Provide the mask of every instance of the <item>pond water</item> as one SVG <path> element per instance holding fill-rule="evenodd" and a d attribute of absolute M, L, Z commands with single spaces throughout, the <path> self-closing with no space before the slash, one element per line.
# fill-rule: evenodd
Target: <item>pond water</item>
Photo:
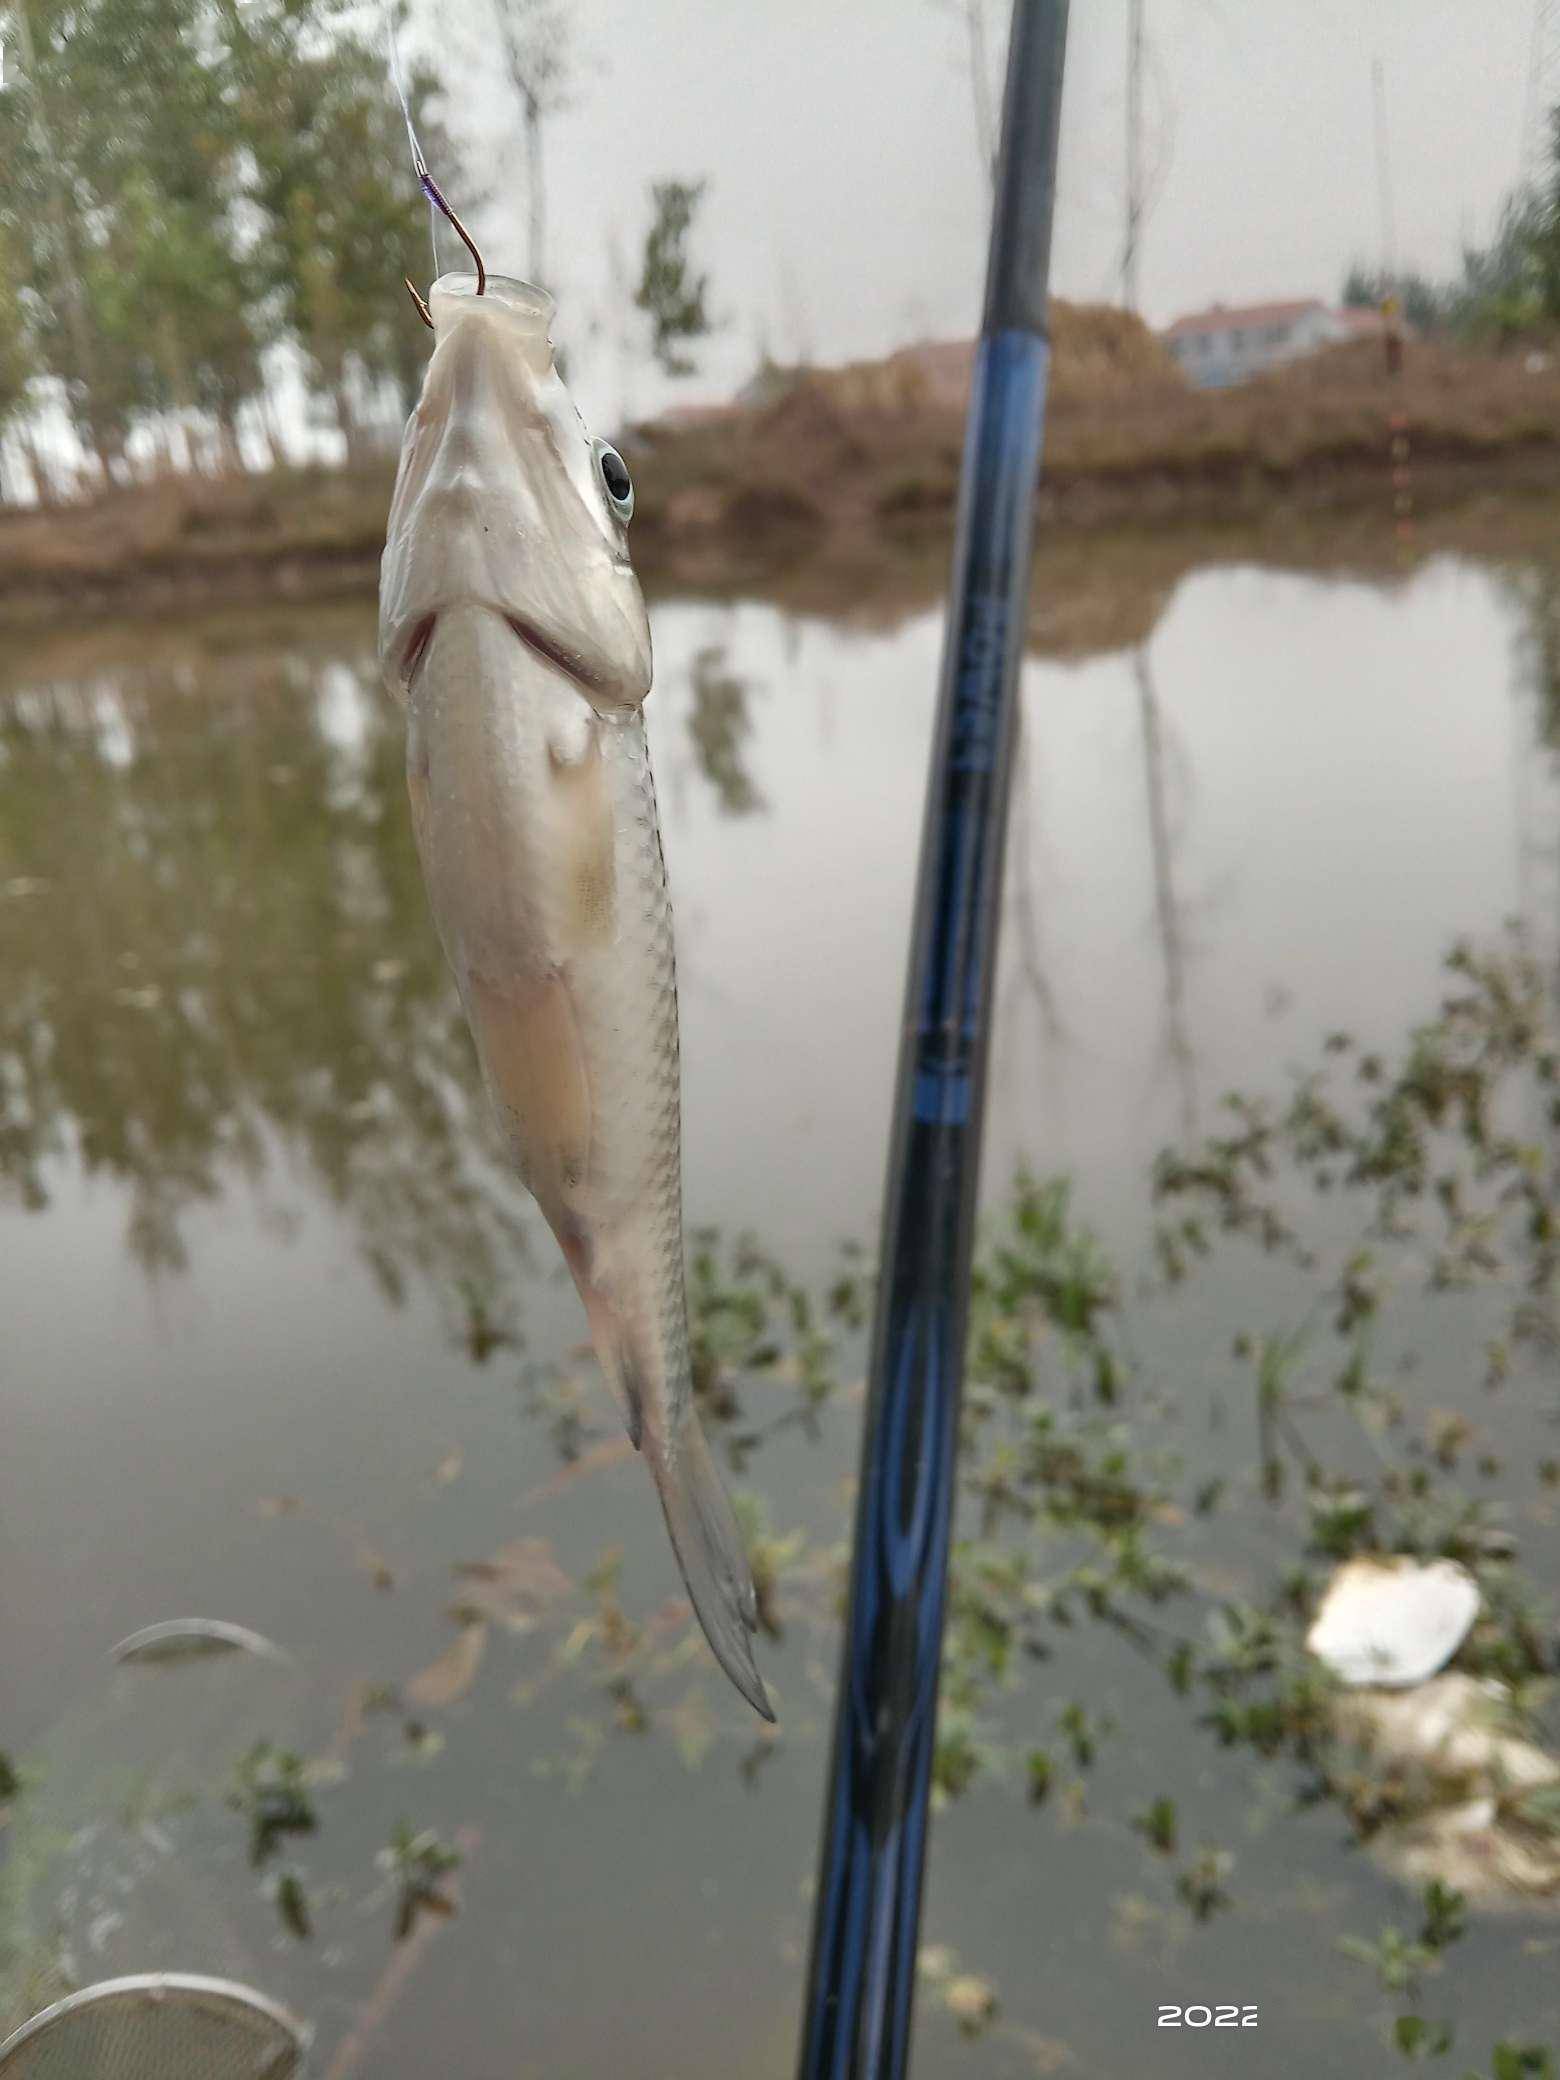
<path fill-rule="evenodd" d="M 805 1528 L 809 1554 L 759 1655 L 781 1711 L 771 1742 L 682 1629 L 658 1511 L 578 1350 L 584 1323 L 542 1223 L 496 1159 L 463 1027 L 427 918 L 404 802 L 400 724 L 376 691 L 367 603 L 179 625 L 88 629 L 9 648 L 0 677 L 0 1746 L 30 1771 L 0 1853 L 53 1773 L 63 1820 L 115 1812 L 123 1744 L 181 1716 L 180 1670 L 151 1705 L 110 1677 L 107 1649 L 144 1623 L 197 1612 L 258 1628 L 296 1657 L 296 1681 L 243 1705 L 241 1731 L 341 1765 L 314 1789 L 318 1824 L 251 1869 L 244 1818 L 221 1803 L 154 1823 L 157 1883 L 116 1882 L 112 1917 L 85 1913 L 96 1880 L 34 1837 L 34 1893 L 69 1889 L 84 1977 L 149 1963 L 236 1971 L 313 2018 L 328 2075 L 787 2075 L 792 2069 L 836 1645 L 827 1610 L 854 1458 L 862 1337 L 838 1332 L 839 1393 L 815 1431 L 785 1426 L 742 1470 L 774 1536 Z M 1304 1295 L 1295 1273 L 1241 1258 L 1171 1292 L 1157 1282 L 1149 1176 L 1156 1150 L 1213 1129 L 1227 1090 L 1282 1092 L 1338 1028 L 1389 1051 L 1441 1001 L 1447 947 L 1517 917 L 1552 966 L 1560 907 L 1553 625 L 1560 569 L 1537 554 L 1492 562 L 1447 553 L 1384 581 L 1218 563 L 1181 580 L 1140 648 L 1026 664 L 984 1178 L 996 1206 L 1020 1161 L 1060 1174 L 1118 1268 L 1136 1363 L 1193 1476 L 1227 1473 L 1235 1503 L 1187 1534 L 1204 1593 L 1247 1594 L 1293 1559 L 1291 1528 L 1239 1485 L 1255 1436 L 1231 1336 Z M 1295 1764 L 1220 1746 L 1148 1661 L 1110 1627 L 1086 1628 L 989 1706 L 998 1759 L 937 1817 L 923 1939 L 946 1952 L 923 2000 L 918 2071 L 955 2074 L 1386 2072 L 1392 2000 L 1336 1937 L 1418 1925 L 1417 1900 L 1362 1850 L 1334 1804 L 1300 1805 Z M 748 1231 L 804 1285 L 833 1277 L 840 1240 L 874 1234 L 940 627 L 932 611 L 868 629 L 748 603 L 657 602 L 651 732 L 679 936 L 689 1221 Z M 1554 1578 L 1556 1515 L 1525 1470 L 1555 1449 L 1552 1361 L 1486 1405 L 1476 1384 L 1484 1321 L 1425 1303 L 1406 1333 L 1432 1356 L 1410 1389 L 1427 1406 L 1468 1406 L 1512 1473 L 1487 1476 L 1541 1588 Z M 1476 1916 L 1419 2006 L 1454 2021 L 1459 2072 L 1501 2037 L 1560 2035 L 1554 1924 L 1532 1907 Z M 395 1882 L 374 1861 L 400 1821 L 463 1845 L 459 1916 L 418 1918 L 410 1963 L 392 1963 Z M 665 1633 L 644 1730 L 601 1675 L 602 1588 L 575 1588 L 617 1546 L 622 1612 Z M 1183 1847 L 1221 1845 L 1233 1909 L 1199 1920 L 1129 1816 L 1173 1793 Z M 1025 1802 L 1022 1760 L 1078 1698 L 1099 1732 L 1097 1758 L 1041 1806 Z M 524 1538 L 508 1623 L 458 1630 L 459 1567 Z M 1256 2005 L 1258 2036 L 1155 2029 L 1164 2002 Z M 996 1985 L 997 2020 L 965 2038 L 938 1996 L 962 1972 Z M 273 1887 L 289 1868 L 310 1898 L 310 1939 L 286 1927 Z M 795 1392 L 781 1377 L 749 1389 L 757 1422 Z"/>

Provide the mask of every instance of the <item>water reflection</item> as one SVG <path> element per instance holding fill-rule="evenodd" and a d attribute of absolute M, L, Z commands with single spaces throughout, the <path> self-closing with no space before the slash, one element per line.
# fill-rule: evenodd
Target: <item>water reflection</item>
<path fill-rule="evenodd" d="M 731 2013 L 715 1989 L 740 1973 L 763 2040 L 754 2073 L 789 2069 L 801 1938 L 833 1653 L 834 1569 L 857 1405 L 838 1396 L 816 1445 L 782 1417 L 820 1321 L 787 1290 L 771 1302 L 792 1341 L 764 1387 L 738 1278 L 709 1276 L 703 1317 L 746 1337 L 743 1483 L 761 1491 L 781 1612 L 785 1737 L 762 1751 L 685 1654 L 660 1525 L 590 1382 L 555 1364 L 584 1329 L 548 1248 L 519 1268 L 525 1200 L 497 1162 L 406 830 L 399 720 L 373 692 L 370 615 L 360 610 L 65 639 L 13 659 L 0 692 L 0 1180 L 9 1347 L 0 1471 L 0 1596 L 11 1694 L 42 1725 L 83 1679 L 78 1642 L 207 1604 L 288 1642 L 330 1688 L 331 1755 L 353 1768 L 297 1848 L 314 1929 L 298 2004 L 347 2030 L 391 1943 L 391 1900 L 357 1913 L 398 1827 L 485 1830 L 462 1875 L 467 1907 L 372 2054 L 396 2071 L 566 2070 L 621 2064 L 623 2011 L 688 2074 L 730 2072 Z M 1176 589 L 1154 564 L 1089 622 L 1053 587 L 1072 633 L 1027 667 L 985 1171 L 1000 1194 L 1021 1151 L 1049 1174 L 1067 1168 L 1126 1281 L 1144 1270 L 1147 1159 L 1193 1104 L 1229 1087 L 1274 1092 L 1343 1024 L 1391 1052 L 1446 986 L 1438 963 L 1454 932 L 1492 930 L 1511 901 L 1511 773 L 1523 773 L 1534 845 L 1560 823 L 1532 712 L 1512 696 L 1511 601 L 1521 601 L 1524 661 L 1551 579 L 1449 560 L 1391 589 L 1218 567 Z M 667 601 L 655 611 L 660 683 L 650 716 L 678 914 L 691 1218 L 756 1231 L 779 1262 L 822 1295 L 837 1235 L 871 1238 L 940 632 L 934 613 L 871 634 L 752 603 L 724 610 Z M 1060 1767 L 1114 1723 L 1066 1827 L 998 1798 L 961 1800 L 939 1823 L 928 1936 L 995 1977 L 1021 2031 L 1039 1929 L 1076 2064 L 1113 2071 L 1124 2001 L 1153 2014 L 1153 1961 L 1107 1951 L 1106 1930 L 1195 1942 L 1193 1989 L 1241 1977 L 1302 2066 L 1324 2067 L 1333 2043 L 1294 1987 L 1333 1989 L 1335 1930 L 1380 1923 L 1370 1869 L 1290 1814 L 1288 1776 L 1236 1839 L 1230 1777 L 1125 1634 L 1112 1661 L 1093 1639 L 992 1715 L 1015 1762 L 1049 1739 Z M 1214 1597 L 1246 1596 L 1292 1553 L 1305 1497 L 1211 1499 L 1250 1454 L 1254 1415 L 1227 1329 L 1285 1322 L 1243 1263 L 1148 1326 L 1144 1383 L 1184 1412 L 1192 1557 Z M 111 1305 L 121 1234 L 150 1274 L 198 1262 L 178 1307 Z M 1013 2071 L 1019 2036 L 956 2046 L 948 2023 L 944 2065 L 972 2076 Z M 1200 1919 L 1218 1871 L 1200 1860 L 1204 1833 L 1237 1849 L 1236 1914 Z M 332 1209 L 380 1285 L 281 1245 L 294 1226 L 329 1257 Z M 1153 1441 L 1143 1397 L 1101 1407 L 1101 1449 Z M 1480 1355 L 1437 1333 L 1435 1394 L 1455 1403 Z M 1119 1515 L 1122 1487 L 1053 1448 L 1045 1461 Z M 1158 1810 L 1178 1801 L 1186 1894 L 1173 1891 Z M 434 1701 L 415 1741 L 384 1699 Z M 225 1853 L 248 1869 L 241 1815 L 226 1807 Z M 280 1895 L 243 1924 L 275 1944 Z M 540 1539 L 576 1589 L 552 1599 Z M 1506 1994 L 1494 1977 L 1470 2049 Z M 1190 2039 L 1164 2067 L 1191 2080 Z M 689 1998 L 708 1944 L 710 1992 Z"/>
<path fill-rule="evenodd" d="M 765 803 L 745 764 L 751 748 L 752 724 L 748 711 L 749 683 L 729 666 L 725 646 L 713 643 L 698 650 L 690 670 L 692 704 L 687 724 L 700 769 L 714 790 L 722 812 L 736 817 L 764 809 Z"/>
<path fill-rule="evenodd" d="M 1163 963 L 1165 1046 L 1178 1097 L 1178 1126 L 1183 1139 L 1191 1136 L 1197 1129 L 1197 1098 L 1194 1053 L 1188 1030 L 1186 1003 L 1186 958 L 1182 914 L 1175 883 L 1175 864 L 1168 799 L 1167 757 L 1160 705 L 1147 645 L 1138 645 L 1132 653 L 1132 666 L 1138 694 L 1149 833 L 1154 882 L 1156 926 Z"/>
<path fill-rule="evenodd" d="M 404 806 L 399 721 L 375 690 L 369 614 L 356 607 L 191 626 L 69 635 L 12 656 L 0 694 L 0 1191 L 41 1212 L 69 1171 L 122 1184 L 127 1248 L 148 1274 L 186 1265 L 192 1216 L 241 1179 L 269 1220 L 285 1229 L 300 1181 L 344 1215 L 386 1295 L 426 1277 L 475 1360 L 516 1342 L 526 1202 L 498 1159 L 464 1029 L 427 916 Z M 1031 668 L 1008 867 L 1004 992 L 993 1089 L 1002 1135 L 1037 1136 L 1029 1093 L 1048 1092 L 1043 1137 L 1075 1158 L 1100 1076 L 1137 1079 L 1164 1130 L 1193 1131 L 1201 1088 L 1228 1081 L 1250 1048 L 1255 1002 L 1306 1001 L 1304 932 L 1336 911 L 1343 935 L 1371 920 L 1307 862 L 1310 836 L 1392 867 L 1457 756 L 1433 727 L 1379 755 L 1363 732 L 1399 729 L 1398 690 L 1378 677 L 1348 739 L 1264 682 L 1279 673 L 1311 674 L 1306 702 L 1348 704 L 1328 626 L 1429 628 L 1473 567 L 1446 564 L 1411 580 L 1401 615 L 1386 593 L 1225 571 L 1175 591 L 1159 560 L 1131 576 L 1107 558 L 1106 571 L 1136 604 L 1090 619 L 1106 647 L 1131 630 L 1123 662 Z M 931 616 L 886 639 L 751 606 L 723 611 L 658 608 L 668 847 L 678 899 L 694 1161 L 746 1101 L 753 1048 L 783 1027 L 789 1111 L 834 1147 L 829 1108 L 855 1119 L 882 1079 L 866 1060 L 874 1005 L 897 988 L 897 880 L 908 886 L 938 628 Z M 1533 555 L 1487 568 L 1474 585 L 1518 608 L 1517 679 L 1535 700 L 1510 748 L 1524 887 L 1553 852 L 1551 788 L 1527 748 L 1560 744 L 1560 569 Z M 1265 585 L 1289 586 L 1306 611 L 1313 655 L 1262 665 Z M 1238 888 L 1216 935 L 1199 933 L 1194 1031 L 1188 886 Z M 1385 843 L 1356 813 L 1355 769 L 1376 793 L 1389 769 L 1403 819 Z M 853 1041 L 847 1061 L 817 1051 L 822 986 Z M 1142 955 L 1137 855 L 1151 879 L 1159 988 Z M 1244 946 L 1272 962 L 1227 1016 Z M 1431 953 L 1464 918 L 1428 916 L 1441 897 L 1419 894 Z M 1412 676 L 1421 655 L 1399 639 L 1381 671 Z M 734 1147 L 725 1168 L 744 1191 L 755 1157 Z M 863 1154 L 863 1205 L 875 1200 L 877 1159 Z M 1153 1098 L 1168 1061 L 1173 1107 Z M 777 861 L 787 877 L 787 904 L 773 903 Z M 1423 800 L 1400 799 L 1417 763 Z M 1196 828 L 1178 811 L 1196 782 Z M 690 748 L 697 788 L 677 788 Z"/>
<path fill-rule="evenodd" d="M 247 641 L 242 630 L 124 638 L 112 672 L 88 655 L 48 655 L 0 691 L 0 965 L 9 980 L 0 1016 L 0 1179 L 22 1206 L 45 1210 L 60 1162 L 126 1188 L 126 1247 L 149 1274 L 184 1268 L 190 1215 L 241 1178 L 278 1220 L 286 1221 L 287 1175 L 301 1163 L 314 1189 L 347 1214 L 386 1297 L 397 1298 L 414 1272 L 485 1293 L 523 1241 L 511 1188 L 486 1166 L 487 1132 L 465 1036 L 427 916 L 406 819 L 398 728 L 371 700 L 372 656 L 360 615 Z"/>

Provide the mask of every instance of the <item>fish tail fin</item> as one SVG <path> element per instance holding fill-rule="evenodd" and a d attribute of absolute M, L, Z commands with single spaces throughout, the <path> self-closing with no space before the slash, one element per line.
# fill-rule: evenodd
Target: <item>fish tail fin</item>
<path fill-rule="evenodd" d="M 721 1667 L 760 1716 L 773 1723 L 774 1717 L 755 1659 L 750 1636 L 757 1624 L 756 1599 L 745 1547 L 724 1485 L 696 1413 L 690 1408 L 679 1420 L 670 1439 L 645 1438 L 645 1453 L 654 1474 L 672 1544 L 698 1620 Z"/>

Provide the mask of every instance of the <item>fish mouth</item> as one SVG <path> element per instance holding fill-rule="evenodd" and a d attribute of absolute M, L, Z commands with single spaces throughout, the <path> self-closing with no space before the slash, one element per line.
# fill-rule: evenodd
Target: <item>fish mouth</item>
<path fill-rule="evenodd" d="M 587 695 L 600 693 L 604 682 L 601 674 L 592 668 L 578 652 L 567 649 L 533 622 L 513 614 L 505 614 L 507 625 L 526 647 L 573 681 Z"/>

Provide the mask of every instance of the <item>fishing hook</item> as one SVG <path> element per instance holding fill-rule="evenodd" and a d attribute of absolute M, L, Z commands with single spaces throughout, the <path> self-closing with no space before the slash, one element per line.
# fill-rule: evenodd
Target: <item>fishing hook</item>
<path fill-rule="evenodd" d="M 477 275 L 476 295 L 480 296 L 485 293 L 486 269 L 478 247 L 428 171 L 425 163 L 418 167 L 419 181 L 426 196 L 442 213 L 465 245 L 475 264 Z"/>
<path fill-rule="evenodd" d="M 422 321 L 431 329 L 435 329 L 433 320 L 429 306 L 409 278 L 403 276 L 404 283 L 415 304 Z"/>

